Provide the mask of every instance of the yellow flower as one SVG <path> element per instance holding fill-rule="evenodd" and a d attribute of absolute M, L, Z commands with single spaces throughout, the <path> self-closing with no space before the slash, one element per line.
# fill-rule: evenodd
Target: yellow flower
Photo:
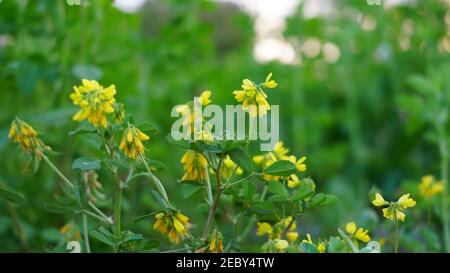
<path fill-rule="evenodd" d="M 416 205 L 416 201 L 415 201 L 411 198 L 409 198 L 410 194 L 408 193 L 403 195 L 398 199 L 397 204 L 404 209 L 408 208 L 413 207 Z"/>
<path fill-rule="evenodd" d="M 296 176 L 298 175 L 293 174 L 291 175 L 287 178 L 287 184 L 289 188 L 294 188 L 298 187 L 301 183 L 298 177 Z"/>
<path fill-rule="evenodd" d="M 376 193 L 375 198 L 372 202 L 373 205 L 377 206 L 381 206 L 388 205 L 389 203 L 383 199 L 383 197 L 378 193 Z"/>
<path fill-rule="evenodd" d="M 80 241 L 81 239 L 81 235 L 79 230 L 75 222 L 71 221 L 70 222 L 66 224 L 59 229 L 60 235 L 61 233 L 64 237 L 64 240 L 67 241 Z"/>
<path fill-rule="evenodd" d="M 325 253 L 326 251 L 326 244 L 322 242 L 320 242 L 317 247 L 317 249 L 319 252 L 320 253 Z"/>
<path fill-rule="evenodd" d="M 189 218 L 181 213 L 177 212 L 161 212 L 155 215 L 155 222 L 153 228 L 163 234 L 166 234 L 172 243 L 178 244 L 182 241 L 187 234 L 189 227 Z"/>
<path fill-rule="evenodd" d="M 213 93 L 209 90 L 206 90 L 202 92 L 199 98 L 199 102 L 204 106 L 205 106 L 211 103 L 211 99 L 210 98 L 212 94 Z"/>
<path fill-rule="evenodd" d="M 221 171 L 222 171 L 222 175 L 225 180 L 231 177 L 231 175 L 232 177 L 234 170 L 236 175 L 241 175 L 243 174 L 243 170 L 230 159 L 228 155 L 227 155 L 224 160 L 223 163 Z M 236 167 L 236 171 L 235 169 Z"/>
<path fill-rule="evenodd" d="M 258 228 L 257 229 L 257 234 L 258 236 L 262 236 L 266 234 L 272 234 L 273 230 L 272 226 L 268 223 L 267 222 L 263 222 L 261 223 L 257 223 Z"/>
<path fill-rule="evenodd" d="M 272 89 L 277 87 L 277 85 L 276 81 L 271 79 L 272 75 L 272 73 L 269 73 L 263 85 L 264 85 L 264 87 Z"/>
<path fill-rule="evenodd" d="M 361 228 L 359 228 L 354 235 L 356 239 L 361 241 L 365 243 L 369 242 L 370 240 L 370 236 L 368 234 L 368 229 L 365 230 Z"/>
<path fill-rule="evenodd" d="M 12 122 L 10 127 L 8 137 L 14 141 L 12 142 L 18 143 L 21 148 L 24 152 L 42 152 L 46 150 L 51 150 L 50 146 L 46 146 L 38 136 L 38 133 L 28 124 L 24 121 L 16 117 Z M 40 154 L 36 153 L 37 159 L 40 159 Z"/>
<path fill-rule="evenodd" d="M 144 147 L 142 141 L 149 141 L 149 136 L 142 132 L 137 128 L 133 125 L 129 124 L 126 130 L 124 131 L 119 147 L 124 153 L 125 155 L 134 160 L 139 156 L 144 154 Z"/>
<path fill-rule="evenodd" d="M 266 115 L 268 109 L 270 111 L 270 106 L 267 101 L 267 96 L 261 88 L 248 79 L 244 79 L 242 86 L 241 86 L 243 90 L 237 90 L 233 92 L 235 98 L 238 102 L 242 103 L 242 109 L 248 110 L 251 117 L 256 117 L 257 113 L 261 116 Z"/>
<path fill-rule="evenodd" d="M 356 231 L 357 227 L 355 223 L 354 222 L 350 222 L 346 224 L 346 232 L 349 234 L 353 235 Z"/>
<path fill-rule="evenodd" d="M 303 243 L 307 243 L 314 244 L 312 240 L 312 238 L 310 234 L 308 232 L 307 234 L 307 239 L 302 240 Z"/>
<path fill-rule="evenodd" d="M 207 173 L 207 161 L 204 156 L 197 152 L 189 150 L 188 149 L 181 159 L 181 163 L 183 164 L 184 174 L 181 179 L 181 181 L 205 181 Z"/>
<path fill-rule="evenodd" d="M 386 219 L 392 220 L 396 220 L 397 219 L 403 221 L 405 220 L 405 215 L 403 211 L 405 209 L 413 207 L 416 205 L 416 201 L 409 197 L 410 193 L 402 195 L 396 202 L 388 202 L 384 200 L 382 196 L 378 193 L 377 192 L 375 199 L 371 202 L 376 206 L 389 206 L 387 207 L 382 209 L 383 215 Z"/>
<path fill-rule="evenodd" d="M 296 240 L 297 240 L 297 239 L 299 236 L 298 232 L 287 232 L 286 234 L 286 238 L 290 241 L 292 242 Z"/>
<path fill-rule="evenodd" d="M 115 112 L 113 105 L 115 101 L 114 95 L 117 93 L 114 85 L 110 85 L 109 87 L 105 88 L 96 81 L 83 79 L 82 81 L 82 85 L 78 87 L 74 86 L 74 92 L 70 96 L 74 105 L 78 105 L 81 109 L 73 116 L 73 120 L 80 121 L 87 119 L 93 125 L 97 127 L 101 126 L 107 128 L 107 123 L 106 114 Z"/>
<path fill-rule="evenodd" d="M 423 177 L 422 178 L 421 182 L 418 186 L 420 192 L 422 196 L 426 199 L 430 198 L 438 194 L 443 192 L 444 188 L 444 184 L 443 181 L 439 181 L 438 183 L 432 175 L 428 175 Z"/>
<path fill-rule="evenodd" d="M 223 253 L 223 237 L 220 231 L 214 230 L 211 235 L 209 241 L 209 252 L 214 253 Z"/>
<path fill-rule="evenodd" d="M 306 156 L 302 157 L 295 163 L 297 170 L 301 172 L 305 172 L 306 170 L 306 164 L 303 163 L 306 161 L 306 157 L 304 157 Z"/>

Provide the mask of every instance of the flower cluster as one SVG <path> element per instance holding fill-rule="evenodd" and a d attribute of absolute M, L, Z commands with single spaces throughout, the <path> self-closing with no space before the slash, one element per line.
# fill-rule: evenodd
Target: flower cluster
<path fill-rule="evenodd" d="M 410 193 L 402 195 L 396 202 L 391 202 L 385 201 L 381 194 L 376 193 L 375 198 L 372 202 L 373 205 L 379 207 L 386 207 L 382 209 L 383 215 L 386 219 L 393 220 L 399 220 L 404 221 L 406 216 L 403 211 L 408 208 L 414 207 L 416 205 L 416 201 L 409 197 Z"/>
<path fill-rule="evenodd" d="M 248 79 L 243 79 L 242 90 L 237 90 L 233 92 L 237 101 L 242 104 L 242 109 L 249 111 L 250 117 L 256 117 L 257 115 L 262 116 L 266 115 L 268 110 L 270 110 L 270 106 L 267 100 L 267 96 L 261 87 L 265 87 L 271 89 L 276 88 L 277 84 L 275 80 L 271 80 L 272 74 L 271 72 L 266 78 L 265 82 L 260 84 L 256 84 Z"/>
<path fill-rule="evenodd" d="M 161 212 L 155 215 L 155 222 L 153 228 L 163 234 L 166 234 L 171 241 L 176 244 L 179 244 L 184 238 L 187 235 L 190 224 L 189 223 L 189 218 L 181 213 L 175 212 L 169 211 L 171 212 Z"/>
<path fill-rule="evenodd" d="M 45 150 L 51 150 L 49 146 L 45 145 L 39 137 L 37 132 L 28 124 L 24 121 L 16 117 L 12 122 L 9 131 L 9 138 L 19 145 L 24 152 L 36 152 L 40 151 L 41 152 Z M 40 153 L 35 153 L 38 158 L 40 158 Z"/>
<path fill-rule="evenodd" d="M 207 167 L 208 163 L 204 156 L 197 152 L 191 150 L 187 150 L 180 161 L 183 165 L 184 173 L 180 181 L 205 181 L 207 174 Z"/>
<path fill-rule="evenodd" d="M 149 136 L 139 130 L 138 128 L 131 124 L 130 123 L 125 130 L 122 137 L 119 147 L 124 153 L 125 155 L 134 160 L 139 156 L 144 154 L 144 147 L 142 141 L 149 141 Z"/>
<path fill-rule="evenodd" d="M 201 113 L 200 109 L 196 108 L 192 103 L 185 104 L 178 106 L 175 110 L 180 113 L 183 118 L 182 123 L 185 131 L 184 134 L 191 137 L 194 135 L 195 139 L 199 139 L 205 141 L 210 142 L 214 140 L 214 138 L 210 131 L 204 131 L 205 126 L 201 126 L 202 130 L 198 130 L 196 126 L 195 121 L 197 118 L 202 123 L 204 122 L 202 113 Z M 212 93 L 210 90 L 206 90 L 201 93 L 196 102 L 200 103 L 203 106 L 209 105 L 211 102 L 211 97 Z"/>
<path fill-rule="evenodd" d="M 273 240 L 276 239 L 280 239 L 284 236 L 291 242 L 296 241 L 299 235 L 297 231 L 297 227 L 295 219 L 291 216 L 285 217 L 287 218 L 282 219 L 278 222 L 272 226 L 272 225 L 266 222 L 258 222 L 257 225 L 258 226 L 257 231 L 257 236 L 263 236 L 268 233 L 269 239 Z"/>
<path fill-rule="evenodd" d="M 444 188 L 444 184 L 443 181 L 436 181 L 433 175 L 427 175 L 422 177 L 421 182 L 418 186 L 420 192 L 422 196 L 426 199 L 432 198 L 434 196 L 438 194 L 443 192 Z"/>
<path fill-rule="evenodd" d="M 306 166 L 305 162 L 307 157 L 302 157 L 298 159 L 293 155 L 289 155 L 289 149 L 285 147 L 282 141 L 281 142 L 276 143 L 273 150 L 269 152 L 262 155 L 258 155 L 253 157 L 253 162 L 258 165 L 261 165 L 263 169 L 267 168 L 275 162 L 279 160 L 286 160 L 290 161 L 295 164 L 298 171 L 301 172 L 306 172 Z M 290 188 L 294 188 L 298 186 L 300 182 L 297 176 L 294 174 L 288 177 L 288 185 Z M 278 181 L 280 177 L 265 174 L 263 179 L 270 181 Z"/>
<path fill-rule="evenodd" d="M 70 96 L 74 105 L 78 105 L 81 109 L 72 118 L 77 121 L 81 121 L 85 119 L 90 123 L 96 127 L 108 127 L 106 115 L 114 112 L 114 107 L 116 90 L 114 85 L 110 85 L 109 87 L 105 88 L 96 81 L 83 79 L 82 81 L 82 85 L 78 87 L 74 86 L 74 92 Z"/>

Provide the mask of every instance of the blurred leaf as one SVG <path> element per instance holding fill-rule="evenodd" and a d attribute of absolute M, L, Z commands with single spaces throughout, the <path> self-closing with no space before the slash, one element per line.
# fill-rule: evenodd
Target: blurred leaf
<path fill-rule="evenodd" d="M 337 200 L 336 196 L 328 194 L 319 193 L 315 195 L 314 196 L 311 200 L 311 206 L 313 207 L 324 206 L 333 204 L 337 202 Z"/>
<path fill-rule="evenodd" d="M 51 213 L 58 214 L 64 214 L 71 213 L 75 212 L 75 209 L 71 207 L 61 205 L 53 204 L 44 204 L 44 210 Z"/>
<path fill-rule="evenodd" d="M 18 205 L 22 205 L 25 204 L 25 198 L 21 193 L 10 190 L 5 189 L 0 187 L 0 196 L 4 198 L 6 200 L 10 202 Z"/>
<path fill-rule="evenodd" d="M 300 187 L 293 195 L 292 200 L 295 201 L 308 197 L 314 193 L 314 192 L 310 187 L 306 186 L 302 187 Z"/>
<path fill-rule="evenodd" d="M 93 158 L 81 157 L 83 158 L 78 158 L 73 161 L 72 168 L 73 170 L 77 170 L 78 169 L 84 172 L 86 171 L 93 170 L 99 170 L 101 167 L 101 162 L 99 159 Z"/>

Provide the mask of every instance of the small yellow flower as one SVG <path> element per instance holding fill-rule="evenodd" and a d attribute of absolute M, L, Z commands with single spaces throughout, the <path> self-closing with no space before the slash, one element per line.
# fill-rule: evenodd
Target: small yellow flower
<path fill-rule="evenodd" d="M 369 242 L 370 240 L 370 236 L 368 234 L 368 229 L 365 229 L 359 228 L 354 235 L 356 239 L 361 241 L 365 243 Z"/>
<path fill-rule="evenodd" d="M 220 231 L 214 230 L 211 235 L 209 239 L 209 252 L 214 253 L 223 253 L 223 237 Z"/>
<path fill-rule="evenodd" d="M 18 143 L 21 149 L 25 152 L 35 152 L 37 159 L 40 159 L 40 154 L 36 152 L 42 152 L 46 150 L 51 150 L 50 146 L 46 146 L 38 136 L 38 133 L 29 124 L 22 120 L 16 117 L 12 122 L 10 127 L 8 137 L 14 141 L 12 142 Z"/>
<path fill-rule="evenodd" d="M 444 184 L 443 181 L 436 181 L 434 177 L 432 175 L 423 176 L 421 182 L 418 186 L 420 192 L 422 196 L 426 199 L 432 198 L 434 196 L 443 192 L 444 188 Z"/>
<path fill-rule="evenodd" d="M 119 147 L 124 153 L 125 155 L 134 160 L 139 156 L 144 154 L 144 147 L 142 142 L 149 141 L 149 136 L 142 132 L 136 127 L 133 125 L 129 124 L 128 128 L 124 131 Z"/>
<path fill-rule="evenodd" d="M 181 179 L 181 181 L 205 181 L 207 173 L 207 167 L 208 163 L 204 156 L 197 152 L 189 150 L 188 149 L 181 159 L 181 163 L 183 164 L 184 174 Z"/>
<path fill-rule="evenodd" d="M 403 211 L 408 208 L 414 207 L 416 205 L 416 201 L 409 197 L 410 193 L 402 195 L 396 202 L 389 202 L 385 201 L 381 195 L 377 192 L 375 199 L 371 202 L 376 206 L 388 206 L 382 209 L 383 215 L 386 219 L 393 220 L 399 220 L 404 221 L 406 216 Z"/>
<path fill-rule="evenodd" d="M 307 235 L 307 239 L 303 239 L 302 241 L 303 243 L 307 243 L 314 244 L 312 240 L 312 238 L 310 234 L 308 232 Z"/>
<path fill-rule="evenodd" d="M 410 194 L 408 194 L 410 193 L 402 195 L 398 200 L 397 203 L 400 207 L 404 209 L 408 208 L 413 207 L 416 205 L 416 201 L 415 201 L 411 198 L 409 198 Z"/>
<path fill-rule="evenodd" d="M 243 90 L 237 90 L 233 92 L 234 95 L 237 102 L 242 103 L 242 110 L 248 110 L 251 117 L 256 117 L 256 115 L 262 116 L 266 115 L 268 109 L 270 111 L 270 106 L 267 100 L 267 96 L 261 88 L 248 79 L 244 79 L 242 86 L 241 86 Z"/>
<path fill-rule="evenodd" d="M 258 228 L 257 229 L 257 234 L 258 236 L 262 236 L 266 234 L 272 234 L 273 230 L 272 226 L 268 223 L 267 222 L 263 222 L 261 223 L 257 223 Z"/>
<path fill-rule="evenodd" d="M 155 215 L 155 222 L 153 228 L 163 234 L 166 234 L 172 243 L 178 244 L 182 241 L 187 234 L 189 227 L 189 218 L 181 213 L 177 212 L 161 212 Z"/>
<path fill-rule="evenodd" d="M 390 204 L 386 201 L 384 199 L 379 193 L 376 193 L 375 198 L 372 202 L 373 205 L 378 206 L 382 206 Z"/>
<path fill-rule="evenodd" d="M 355 223 L 353 222 L 349 222 L 348 224 L 347 222 L 345 229 L 346 227 L 346 232 L 349 234 L 353 235 L 356 231 L 357 227 Z"/>
<path fill-rule="evenodd" d="M 211 103 L 211 99 L 210 98 L 212 94 L 213 93 L 209 90 L 206 90 L 202 92 L 199 98 L 199 102 L 204 106 L 205 106 Z"/>
<path fill-rule="evenodd" d="M 320 242 L 317 247 L 317 249 L 319 252 L 320 253 L 325 253 L 326 251 L 326 244 L 324 242 Z"/>
<path fill-rule="evenodd" d="M 221 171 L 222 171 L 222 175 L 225 180 L 230 178 L 233 174 L 234 170 L 236 175 L 241 175 L 243 174 L 243 170 L 229 158 L 228 154 L 224 159 L 223 163 Z"/>
<path fill-rule="evenodd" d="M 272 77 L 272 73 L 269 73 L 263 85 L 264 85 L 264 87 L 272 89 L 277 87 L 277 85 L 276 81 L 271 79 Z"/>
<path fill-rule="evenodd" d="M 304 156 L 302 157 L 295 163 L 296 167 L 299 172 L 305 172 L 306 170 L 306 164 L 303 163 L 306 161 L 306 157 Z"/>
<path fill-rule="evenodd" d="M 296 240 L 297 240 L 297 239 L 299 236 L 298 232 L 287 232 L 286 234 L 286 238 L 290 241 L 292 242 Z"/>
<path fill-rule="evenodd" d="M 293 174 L 289 176 L 287 180 L 287 184 L 289 188 L 294 188 L 298 187 L 301 183 L 297 175 Z"/>
<path fill-rule="evenodd" d="M 82 85 L 78 87 L 74 86 L 74 92 L 70 96 L 74 105 L 78 105 L 81 109 L 72 117 L 76 121 L 81 121 L 87 118 L 89 122 L 96 127 L 101 126 L 107 128 L 107 123 L 106 114 L 114 112 L 114 106 L 116 90 L 114 85 L 110 85 L 109 87 L 105 88 L 96 81 L 83 79 L 82 81 Z"/>

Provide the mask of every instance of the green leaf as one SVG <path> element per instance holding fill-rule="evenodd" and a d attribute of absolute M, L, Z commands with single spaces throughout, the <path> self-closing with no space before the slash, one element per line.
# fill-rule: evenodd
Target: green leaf
<path fill-rule="evenodd" d="M 151 191 L 155 198 L 164 208 L 169 209 L 170 207 L 170 206 L 164 199 L 160 194 L 160 193 L 152 189 Z"/>
<path fill-rule="evenodd" d="M 287 160 L 280 160 L 275 162 L 268 167 L 263 171 L 266 174 L 277 176 L 288 176 L 295 173 L 296 171 L 296 166 L 291 162 Z"/>
<path fill-rule="evenodd" d="M 145 250 L 149 250 L 157 248 L 160 246 L 160 241 L 152 239 L 148 239 L 150 240 L 146 240 L 144 245 L 143 248 Z"/>
<path fill-rule="evenodd" d="M 166 170 L 167 168 L 167 167 L 163 162 L 156 160 L 152 159 L 148 159 L 150 160 L 147 160 L 148 166 L 149 166 L 151 170 L 159 171 Z"/>
<path fill-rule="evenodd" d="M 73 136 L 83 134 L 96 133 L 96 131 L 95 127 L 87 123 L 81 123 L 78 128 L 73 131 L 69 132 L 69 136 Z"/>
<path fill-rule="evenodd" d="M 72 213 L 76 210 L 75 209 L 70 207 L 56 204 L 44 204 L 44 210 L 51 213 L 58 214 L 63 214 Z"/>
<path fill-rule="evenodd" d="M 302 186 L 304 187 L 300 187 L 293 195 L 292 200 L 295 201 L 306 198 L 310 196 L 314 193 L 314 190 L 307 186 Z"/>
<path fill-rule="evenodd" d="M 183 184 L 186 182 L 180 182 L 182 185 L 181 189 L 183 197 L 183 198 L 187 199 L 191 197 L 201 189 L 202 188 L 198 186 L 198 182 L 197 184 Z"/>
<path fill-rule="evenodd" d="M 300 251 L 304 253 L 318 253 L 317 247 L 314 245 L 310 243 L 308 243 L 304 242 L 300 244 Z"/>
<path fill-rule="evenodd" d="M 252 207 L 252 209 L 258 212 L 268 213 L 269 212 L 274 212 L 278 211 L 278 207 L 272 202 L 266 201 L 262 201 L 260 202 L 256 202 Z"/>
<path fill-rule="evenodd" d="M 286 191 L 282 183 L 273 181 L 269 182 L 267 182 L 267 184 L 268 188 L 267 188 L 269 192 L 278 195 L 283 196 L 287 198 L 288 196 Z"/>
<path fill-rule="evenodd" d="M 347 253 L 348 251 L 346 243 L 341 239 L 338 237 L 331 237 L 329 241 L 328 242 L 327 252 L 332 253 Z"/>
<path fill-rule="evenodd" d="M 99 159 L 93 158 L 81 157 L 83 158 L 79 158 L 75 159 L 72 165 L 72 169 L 75 170 L 79 169 L 80 170 L 84 172 L 85 171 L 93 170 L 97 170 L 101 168 L 101 162 Z"/>
<path fill-rule="evenodd" d="M 244 146 L 246 143 L 246 141 L 244 140 L 226 140 L 224 141 L 219 141 L 219 145 L 221 146 L 223 151 L 227 152 L 234 149 Z"/>
<path fill-rule="evenodd" d="M 191 149 L 191 146 L 189 141 L 185 140 L 174 140 L 170 134 L 166 135 L 166 140 L 171 144 L 175 145 L 184 149 Z"/>
<path fill-rule="evenodd" d="M 145 123 L 138 126 L 137 126 L 139 130 L 150 136 L 150 137 L 158 132 L 158 128 L 154 124 L 150 123 Z"/>
<path fill-rule="evenodd" d="M 254 167 L 253 168 L 253 163 L 250 157 L 244 150 L 240 148 L 236 148 L 227 152 L 233 162 L 240 166 L 244 171 L 249 172 L 253 171 Z"/>
<path fill-rule="evenodd" d="M 337 200 L 336 196 L 328 194 L 318 193 L 312 198 L 311 202 L 311 206 L 313 207 L 324 206 L 336 203 L 337 201 Z"/>
<path fill-rule="evenodd" d="M 110 233 L 106 233 L 104 228 L 102 227 L 101 226 L 99 230 L 94 230 L 90 232 L 89 231 L 90 236 L 91 236 L 100 241 L 114 248 L 116 248 L 116 244 L 115 244 L 113 235 Z"/>
<path fill-rule="evenodd" d="M 130 243 L 131 242 L 140 241 L 145 239 L 143 235 L 141 234 L 137 234 L 133 233 L 130 231 L 122 231 L 122 233 L 119 239 L 118 241 L 117 239 L 117 246 L 119 246 Z"/>
<path fill-rule="evenodd" d="M 134 224 L 139 222 L 148 218 L 152 218 L 159 212 L 154 212 L 152 213 L 146 214 L 139 216 L 134 219 L 133 219 L 132 223 Z"/>
<path fill-rule="evenodd" d="M 14 191 L 8 190 L 4 188 L 0 188 L 0 196 L 4 198 L 6 200 L 12 203 L 19 205 L 23 205 L 25 202 L 25 197 L 20 193 Z"/>

